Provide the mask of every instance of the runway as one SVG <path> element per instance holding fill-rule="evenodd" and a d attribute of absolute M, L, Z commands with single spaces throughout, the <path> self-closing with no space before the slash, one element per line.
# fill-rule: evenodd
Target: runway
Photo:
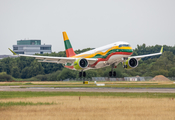
<path fill-rule="evenodd" d="M 40 92 L 38 91 L 49 92 L 136 92 L 140 93 L 144 92 L 153 93 L 175 93 L 175 89 L 161 88 L 142 88 L 144 89 L 140 88 L 128 88 L 130 89 L 126 88 L 127 89 L 123 88 L 48 88 L 40 87 L 36 88 L 38 87 L 28 88 L 20 88 L 20 86 L 0 86 L 0 91 L 33 91 Z"/>

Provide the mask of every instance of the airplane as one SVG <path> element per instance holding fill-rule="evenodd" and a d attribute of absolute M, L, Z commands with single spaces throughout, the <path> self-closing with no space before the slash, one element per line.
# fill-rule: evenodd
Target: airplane
<path fill-rule="evenodd" d="M 121 41 L 110 44 L 88 51 L 84 52 L 80 54 L 76 54 L 73 49 L 69 39 L 66 32 L 64 30 L 63 35 L 64 43 L 66 51 L 66 56 L 68 57 L 59 57 L 43 56 L 33 55 L 17 54 L 9 48 L 9 49 L 13 54 L 14 55 L 18 56 L 33 57 L 36 59 L 38 59 L 38 62 L 56 63 L 58 64 L 60 63 L 64 65 L 64 67 L 74 70 L 78 70 L 79 72 L 79 77 L 86 77 L 86 72 L 84 71 L 91 69 L 97 69 L 109 66 L 111 66 L 112 69 L 109 73 L 109 77 L 116 77 L 116 73 L 113 69 L 116 68 L 119 63 L 122 62 L 123 67 L 128 70 L 136 68 L 138 66 L 138 62 L 141 58 L 153 56 L 157 55 L 161 55 L 163 51 L 163 45 L 159 53 L 147 54 L 148 55 L 131 56 L 133 52 L 132 48 L 129 43 Z"/>

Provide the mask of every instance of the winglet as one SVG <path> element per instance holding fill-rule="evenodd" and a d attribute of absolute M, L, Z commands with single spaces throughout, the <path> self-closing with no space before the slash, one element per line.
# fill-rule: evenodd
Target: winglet
<path fill-rule="evenodd" d="M 18 55 L 16 53 L 9 48 L 8 49 L 14 54 L 12 55 Z"/>
<path fill-rule="evenodd" d="M 160 51 L 160 53 L 163 53 L 163 45 Z"/>

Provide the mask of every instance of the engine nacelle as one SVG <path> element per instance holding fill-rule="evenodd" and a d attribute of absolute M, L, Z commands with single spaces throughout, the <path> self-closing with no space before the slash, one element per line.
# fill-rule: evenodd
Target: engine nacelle
<path fill-rule="evenodd" d="M 126 60 L 126 62 L 123 62 L 123 67 L 126 69 L 132 69 L 137 67 L 138 65 L 138 60 L 134 58 L 128 58 L 130 59 Z"/>
<path fill-rule="evenodd" d="M 81 58 L 77 59 L 74 63 L 74 68 L 77 70 L 82 70 L 88 67 L 88 61 L 84 58 Z"/>

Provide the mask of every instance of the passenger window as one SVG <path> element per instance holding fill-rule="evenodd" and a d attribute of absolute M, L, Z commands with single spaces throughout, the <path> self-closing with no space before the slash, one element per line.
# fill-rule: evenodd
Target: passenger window
<path fill-rule="evenodd" d="M 131 45 L 127 44 L 122 44 L 118 46 L 120 47 L 119 48 L 123 46 L 128 47 Z"/>

